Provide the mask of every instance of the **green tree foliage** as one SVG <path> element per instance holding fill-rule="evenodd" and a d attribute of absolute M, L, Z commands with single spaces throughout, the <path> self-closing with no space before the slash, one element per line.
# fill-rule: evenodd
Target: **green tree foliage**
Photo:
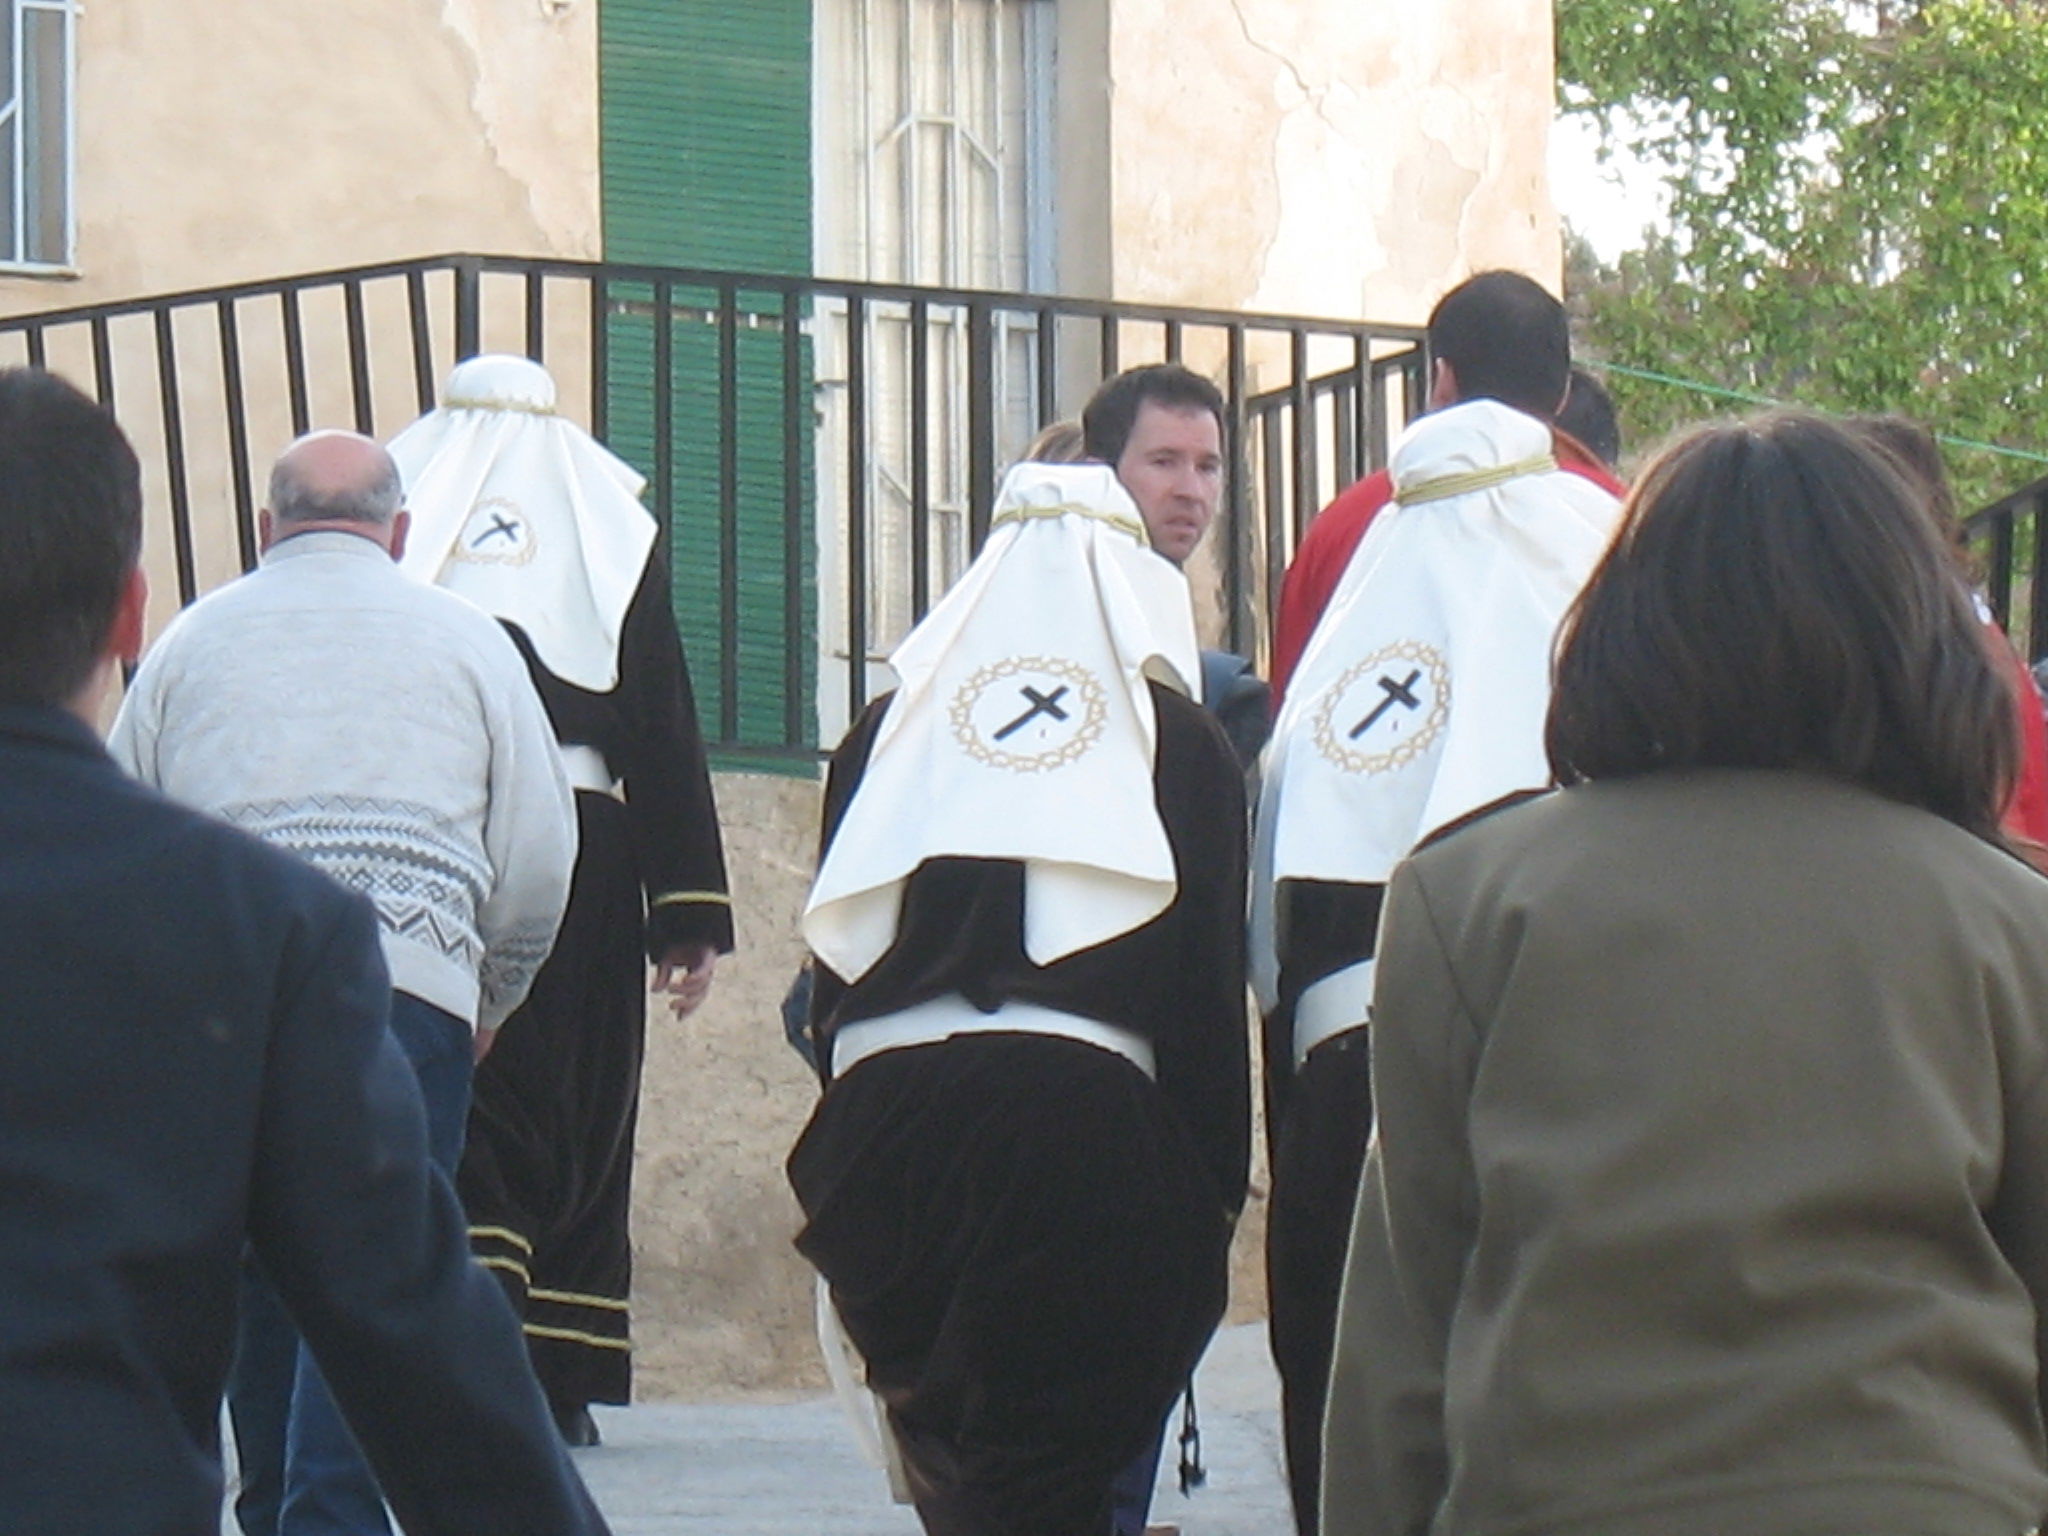
<path fill-rule="evenodd" d="M 2048 448 L 2048 316 L 2048 241 L 2048 5 L 2028 0 L 1556 0 L 1560 109 L 1598 122 L 1604 146 L 1655 166 L 1670 191 L 1670 224 L 1609 265 L 1574 239 L 1566 278 L 1587 356 L 1826 410 L 1905 410 L 1953 437 L 2038 451 Z M 1729 405 L 1618 374 L 1609 380 L 1638 442 Z M 2048 470 L 2027 460 L 1951 448 L 1950 463 L 1964 507 L 1984 502 Z"/>

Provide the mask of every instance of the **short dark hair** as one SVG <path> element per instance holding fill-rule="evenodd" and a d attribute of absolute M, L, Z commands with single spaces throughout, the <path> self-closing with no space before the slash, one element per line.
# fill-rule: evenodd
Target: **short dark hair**
<path fill-rule="evenodd" d="M 0 369 L 0 703 L 62 705 L 76 696 L 98 666 L 141 544 L 141 484 L 137 458 L 111 413 L 62 380 L 35 368 Z"/>
<path fill-rule="evenodd" d="M 1163 363 L 1126 369 L 1100 386 L 1083 409 L 1081 420 L 1085 452 L 1089 458 L 1114 466 L 1120 461 L 1141 406 L 1148 401 L 1170 409 L 1209 412 L 1216 420 L 1220 439 L 1225 434 L 1227 409 L 1223 395 L 1213 382 L 1179 363 Z"/>
<path fill-rule="evenodd" d="M 2018 738 L 2009 686 L 1997 672 L 1970 600 L 1911 486 L 1849 426 L 1809 414 L 1788 412 L 1704 428 L 1667 451 L 1642 474 L 1613 544 L 1568 616 L 1561 635 L 1545 738 L 1551 767 L 1561 783 L 1692 766 L 1796 768 L 1830 773 L 1993 837 L 2018 764 Z"/>
<path fill-rule="evenodd" d="M 1493 270 L 1474 275 L 1447 292 L 1437 304 L 1428 321 L 1428 338 L 1432 356 L 1452 364 L 1460 400 L 1493 399 L 1551 422 L 1565 396 L 1571 366 L 1568 316 L 1561 302 L 1530 277 L 1510 270 Z"/>
<path fill-rule="evenodd" d="M 1556 416 L 1555 425 L 1582 445 L 1610 468 L 1619 464 L 1622 448 L 1622 435 L 1617 411 L 1611 395 L 1597 377 L 1586 368 L 1575 366 L 1570 370 L 1568 393 Z"/>

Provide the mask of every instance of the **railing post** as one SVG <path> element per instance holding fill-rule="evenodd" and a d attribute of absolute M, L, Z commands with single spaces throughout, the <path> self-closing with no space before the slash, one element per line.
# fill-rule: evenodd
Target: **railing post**
<path fill-rule="evenodd" d="M 311 429 L 302 315 L 297 287 L 287 287 L 279 293 L 285 355 L 287 393 L 293 436 L 302 436 Z"/>
<path fill-rule="evenodd" d="M 476 355 L 481 351 L 480 328 L 480 294 L 481 264 L 476 257 L 457 257 L 451 264 L 455 286 L 454 307 L 456 361 L 460 362 Z"/>
<path fill-rule="evenodd" d="M 929 306 L 922 299 L 910 305 L 909 416 L 911 525 L 910 529 L 912 622 L 922 619 L 930 607 L 930 535 L 931 531 L 930 464 Z"/>
<path fill-rule="evenodd" d="M 740 738 L 739 651 L 741 640 L 739 605 L 739 403 L 737 337 L 738 291 L 733 284 L 724 284 L 717 290 L 718 382 L 718 583 L 721 643 L 719 715 L 721 739 L 731 744 Z"/>
<path fill-rule="evenodd" d="M 2008 504 L 1991 517 L 1991 553 L 1987 578 L 1988 599 L 1995 618 L 2002 628 L 2010 625 L 2012 611 L 2013 570 L 2016 546 L 2015 527 L 2017 512 L 2013 504 Z M 2035 584 L 2037 592 L 2040 585 L 2037 573 Z"/>
<path fill-rule="evenodd" d="M 191 603 L 197 597 L 197 579 L 183 436 L 182 414 L 175 354 L 175 339 L 170 309 L 159 308 L 153 318 L 167 474 L 171 502 L 175 559 L 181 605 Z"/>
<path fill-rule="evenodd" d="M 418 414 L 424 415 L 434 407 L 437 382 L 433 365 L 431 327 L 424 270 L 416 268 L 406 273 L 408 316 Z"/>
<path fill-rule="evenodd" d="M 1389 371 L 1384 363 L 1374 363 L 1370 370 L 1370 384 L 1367 393 L 1363 473 L 1383 467 L 1387 462 L 1390 450 L 1391 432 L 1386 396 Z M 1404 403 L 1406 386 L 1404 377 Z"/>
<path fill-rule="evenodd" d="M 673 537 L 674 521 L 673 301 L 671 284 L 664 280 L 654 285 L 652 325 L 653 393 L 653 445 L 656 516 L 665 537 Z"/>
<path fill-rule="evenodd" d="M 1313 399 L 1310 389 L 1307 334 L 1297 326 L 1290 331 L 1291 403 L 1294 428 L 1292 466 L 1293 523 L 1296 530 L 1304 530 L 1320 506 L 1316 458 L 1316 436 Z"/>
<path fill-rule="evenodd" d="M 1258 422 L 1261 451 L 1262 490 L 1265 507 L 1264 523 L 1269 532 L 1265 556 L 1269 611 L 1277 607 L 1277 599 L 1293 549 L 1290 526 L 1286 517 L 1287 479 L 1285 446 L 1278 408 L 1263 409 Z"/>
<path fill-rule="evenodd" d="M 1256 528 L 1251 517 L 1249 427 L 1246 399 L 1248 370 L 1244 327 L 1235 324 L 1228 330 L 1225 391 L 1228 413 L 1226 450 L 1227 476 L 1225 491 L 1229 536 L 1225 581 L 1229 649 L 1246 655 L 1257 633 L 1257 598 L 1251 578 L 1260 542 L 1272 543 L 1275 533 L 1268 515 L 1264 529 Z"/>
<path fill-rule="evenodd" d="M 525 340 L 527 356 L 537 363 L 545 363 L 544 276 L 537 268 L 527 271 L 525 279 Z"/>
<path fill-rule="evenodd" d="M 853 293 L 846 298 L 848 430 L 846 604 L 847 608 L 849 668 L 848 685 L 849 721 L 857 721 L 866 705 L 868 562 L 867 533 L 869 477 L 866 357 L 866 304 L 861 294 Z"/>
<path fill-rule="evenodd" d="M 989 532 L 995 488 L 995 381 L 994 336 L 991 307 L 986 299 L 973 299 L 968 306 L 968 500 L 970 549 L 978 553 Z"/>
<path fill-rule="evenodd" d="M 2027 508 L 2033 524 L 2028 660 L 2029 664 L 2048 654 L 2048 562 L 2048 525 L 2048 487 L 2038 482 L 2027 499 Z"/>
<path fill-rule="evenodd" d="M 1035 338 L 1036 366 L 1036 408 L 1034 412 L 1034 427 L 1043 428 L 1059 418 L 1058 390 L 1058 315 L 1050 306 L 1041 306 L 1037 312 L 1037 326 Z"/>
<path fill-rule="evenodd" d="M 115 400 L 115 383 L 108 320 L 103 316 L 96 316 L 89 323 L 90 338 L 94 369 L 95 392 L 98 403 L 112 410 Z"/>
<path fill-rule="evenodd" d="M 608 281 L 599 273 L 591 278 L 589 323 L 591 336 L 590 413 L 592 435 L 601 441 L 607 438 L 609 419 L 610 313 Z"/>
<path fill-rule="evenodd" d="M 1377 382 L 1371 359 L 1370 335 L 1361 329 L 1353 338 L 1353 386 L 1346 424 L 1344 457 L 1337 471 L 1338 490 L 1362 477 L 1366 473 L 1375 407 L 1370 400 Z"/>
<path fill-rule="evenodd" d="M 229 470 L 235 507 L 237 552 L 241 569 L 246 571 L 254 567 L 258 554 L 255 537 L 252 475 L 235 300 L 223 297 L 217 304 L 217 322 L 220 340 L 225 413 L 229 447 Z"/>
<path fill-rule="evenodd" d="M 805 517 L 802 476 L 809 411 L 809 397 L 802 345 L 803 295 L 793 283 L 782 292 L 783 534 L 783 578 L 784 746 L 801 747 L 813 734 L 806 722 L 804 687 L 808 635 L 805 623 L 805 549 L 809 530 Z"/>
<path fill-rule="evenodd" d="M 356 430 L 367 437 L 375 434 L 371 384 L 367 353 L 367 329 L 361 282 L 352 280 L 344 284 L 344 305 L 351 391 Z"/>

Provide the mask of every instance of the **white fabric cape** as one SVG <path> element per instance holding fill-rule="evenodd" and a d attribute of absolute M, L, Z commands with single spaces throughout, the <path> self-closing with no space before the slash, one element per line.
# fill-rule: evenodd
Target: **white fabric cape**
<path fill-rule="evenodd" d="M 408 573 L 455 591 L 495 616 L 519 624 L 549 671 L 575 686 L 604 693 L 618 684 L 621 627 L 656 538 L 655 521 L 638 498 L 645 478 L 555 411 L 555 387 L 545 370 L 525 358 L 484 355 L 459 364 L 447 380 L 441 406 L 407 428 L 388 446 L 402 476 L 413 525 L 401 565 Z"/>
<path fill-rule="evenodd" d="M 1521 473 L 1496 485 L 1426 500 L 1447 478 L 1539 462 L 1551 454 L 1551 431 L 1540 421 L 1493 401 L 1470 401 L 1424 417 L 1407 429 L 1391 457 L 1396 496 L 1368 528 L 1304 653 L 1266 754 L 1254 850 L 1252 971 L 1263 1008 L 1273 1007 L 1278 982 L 1272 896 L 1283 879 L 1379 884 L 1428 833 L 1505 794 L 1546 785 L 1551 777 L 1542 743 L 1554 642 L 1560 622 L 1607 546 L 1619 517 L 1619 502 L 1582 476 L 1553 468 Z"/>
<path fill-rule="evenodd" d="M 850 981 L 865 974 L 894 941 L 904 882 L 924 860 L 945 855 L 1018 860 L 1025 864 L 1025 950 L 1034 964 L 1047 964 L 1141 926 L 1168 908 L 1178 888 L 1173 855 L 1157 811 L 1153 779 L 1157 726 L 1148 677 L 1194 697 L 1201 674 L 1188 585 L 1180 570 L 1146 547 L 1136 508 L 1105 466 L 1023 464 L 1012 470 L 999 493 L 994 529 L 977 559 L 890 658 L 901 683 L 876 733 L 867 768 L 820 867 L 802 921 L 804 937 L 821 960 Z"/>

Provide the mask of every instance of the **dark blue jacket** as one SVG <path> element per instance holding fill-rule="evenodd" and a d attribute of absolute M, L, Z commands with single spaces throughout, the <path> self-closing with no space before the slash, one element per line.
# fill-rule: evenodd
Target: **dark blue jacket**
<path fill-rule="evenodd" d="M 409 1536 L 513 1532 L 573 1536 L 605 1529 L 559 1445 L 500 1289 L 468 1260 L 462 1216 L 445 1180 L 429 1167 L 417 1088 L 385 1025 L 389 994 L 370 907 L 304 865 L 126 780 L 83 725 L 57 711 L 0 707 L 0 1528 L 14 1536 L 216 1536 L 220 1528 L 219 1403 L 232 1352 L 238 1264 L 250 1243 L 310 1342 Z"/>

